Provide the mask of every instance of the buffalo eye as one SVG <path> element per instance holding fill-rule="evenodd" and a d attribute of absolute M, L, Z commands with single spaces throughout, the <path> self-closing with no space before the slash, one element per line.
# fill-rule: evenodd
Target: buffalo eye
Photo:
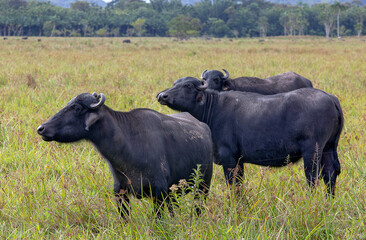
<path fill-rule="evenodd" d="M 190 89 L 192 88 L 192 85 L 190 84 L 185 84 L 184 87 Z"/>
<path fill-rule="evenodd" d="M 72 108 L 74 112 L 74 113 L 78 114 L 82 111 L 82 107 L 78 104 L 75 104 Z"/>
<path fill-rule="evenodd" d="M 217 78 L 215 78 L 214 81 L 217 85 L 219 81 L 219 79 Z"/>

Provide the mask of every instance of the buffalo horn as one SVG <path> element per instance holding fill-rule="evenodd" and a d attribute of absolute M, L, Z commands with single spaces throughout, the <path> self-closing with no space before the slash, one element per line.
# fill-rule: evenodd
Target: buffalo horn
<path fill-rule="evenodd" d="M 205 81 L 203 81 L 203 84 L 197 87 L 198 91 L 199 90 L 205 91 L 203 90 L 207 89 L 208 85 L 209 84 Z"/>
<path fill-rule="evenodd" d="M 223 78 L 223 79 L 227 79 L 229 76 L 229 72 L 227 70 L 223 69 L 223 70 L 225 73 L 224 77 Z"/>
<path fill-rule="evenodd" d="M 99 102 L 95 104 L 91 104 L 89 108 L 92 109 L 96 109 L 103 105 L 105 101 L 106 98 L 104 94 L 102 93 L 99 94 L 93 93 L 93 96 L 97 98 L 97 99 L 100 98 Z"/>
<path fill-rule="evenodd" d="M 203 71 L 200 78 L 203 79 L 205 78 L 203 78 L 204 76 L 204 75 L 207 71 L 207 69 Z"/>

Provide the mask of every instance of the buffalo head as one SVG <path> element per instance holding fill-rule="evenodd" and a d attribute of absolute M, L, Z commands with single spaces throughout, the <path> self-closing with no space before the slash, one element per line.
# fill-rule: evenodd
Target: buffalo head
<path fill-rule="evenodd" d="M 44 123 L 37 128 L 37 132 L 41 135 L 43 140 L 48 141 L 68 142 L 72 142 L 80 140 L 86 137 L 88 133 L 89 129 L 94 123 L 98 121 L 99 117 L 98 112 L 103 105 L 105 101 L 105 95 L 93 93 L 92 95 L 88 93 L 82 93 L 74 98 L 62 109 L 52 117 Z"/>
<path fill-rule="evenodd" d="M 219 91 L 221 91 L 226 88 L 227 82 L 229 79 L 229 73 L 227 70 L 223 69 L 224 73 L 225 71 L 225 76 L 221 71 L 215 70 L 204 70 L 201 75 L 201 79 L 207 82 L 208 84 L 208 88 L 211 89 Z"/>
<path fill-rule="evenodd" d="M 173 109 L 180 111 L 188 111 L 192 109 L 197 103 L 201 103 L 203 100 L 203 95 L 202 93 L 208 86 L 207 82 L 204 82 L 192 77 L 186 77 L 177 80 L 172 87 L 163 91 L 156 96 L 160 104 L 165 105 Z"/>

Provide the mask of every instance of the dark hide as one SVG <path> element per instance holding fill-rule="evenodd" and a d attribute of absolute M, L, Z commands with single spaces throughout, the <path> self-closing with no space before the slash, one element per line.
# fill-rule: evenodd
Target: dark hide
<path fill-rule="evenodd" d="M 274 76 L 264 79 L 253 77 L 242 77 L 231 79 L 220 71 L 216 70 L 210 70 L 202 72 L 202 79 L 208 83 L 208 88 L 219 91 L 225 91 L 230 90 L 252 92 L 258 93 L 266 95 L 270 95 L 294 90 L 308 87 L 312 87 L 311 81 L 293 72 L 288 72 L 278 75 Z"/>
<path fill-rule="evenodd" d="M 229 91 L 219 92 L 211 90 L 204 90 L 200 80 L 190 77 L 177 80 L 173 87 L 158 94 L 158 101 L 162 104 L 176 110 L 189 112 L 198 119 L 208 124 L 211 130 L 217 162 L 222 165 L 226 179 L 231 185 L 233 178 L 232 170 L 239 166 L 239 177 L 243 176 L 243 163 L 251 163 L 266 166 L 280 167 L 297 161 L 303 156 L 306 177 L 310 186 L 314 186 L 316 180 L 321 175 L 328 187 L 328 191 L 333 195 L 337 176 L 340 172 L 340 165 L 337 154 L 337 145 L 343 125 L 343 114 L 338 100 L 335 96 L 313 88 L 304 88 L 285 93 L 273 95 L 264 95 L 247 92 Z"/>
<path fill-rule="evenodd" d="M 156 207 L 160 206 L 168 195 L 173 184 L 178 184 L 181 179 L 189 181 L 194 170 L 200 164 L 203 181 L 200 187 L 205 196 L 208 194 L 212 173 L 213 155 L 213 149 L 210 130 L 208 126 L 194 118 L 188 113 L 179 113 L 168 116 L 149 109 L 136 109 L 129 112 L 120 112 L 114 111 L 103 104 L 94 109 L 89 108 L 92 104 L 96 104 L 100 96 L 84 93 L 71 100 L 64 108 L 50 119 L 38 127 L 37 131 L 45 141 L 73 142 L 85 139 L 92 142 L 109 164 L 114 180 L 114 193 L 118 198 L 119 205 L 124 209 L 120 209 L 122 216 L 129 215 L 129 201 L 128 194 L 132 194 L 137 197 L 152 196 Z M 157 214 L 159 214 L 158 208 L 156 208 Z"/>

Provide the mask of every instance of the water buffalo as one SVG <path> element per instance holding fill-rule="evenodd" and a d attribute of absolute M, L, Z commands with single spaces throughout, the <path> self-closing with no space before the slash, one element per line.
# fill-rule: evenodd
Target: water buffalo
<path fill-rule="evenodd" d="M 109 164 L 114 180 L 114 191 L 122 217 L 127 217 L 130 208 L 128 194 L 132 194 L 137 197 L 152 196 L 154 203 L 154 211 L 160 217 L 160 206 L 167 196 L 169 210 L 172 210 L 169 197 L 170 187 L 174 184 L 178 184 L 181 179 L 189 180 L 195 169 L 200 165 L 203 181 L 200 187 L 205 198 L 208 193 L 212 174 L 213 156 L 213 146 L 209 127 L 193 117 L 188 113 L 181 113 L 170 115 L 165 115 L 149 109 L 135 109 L 129 112 L 117 112 L 104 105 L 105 99 L 105 94 L 93 94 L 83 93 L 74 98 L 60 111 L 47 121 L 39 126 L 37 131 L 45 141 L 54 141 L 67 143 L 85 139 L 92 142 Z"/>
<path fill-rule="evenodd" d="M 223 68 L 225 75 L 220 71 L 216 70 L 204 70 L 201 75 L 201 79 L 208 82 L 208 89 L 213 89 L 218 91 L 229 90 L 252 92 L 268 95 L 290 91 L 301 88 L 312 87 L 311 81 L 293 72 L 288 72 L 278 75 L 274 76 L 264 79 L 253 77 L 241 77 L 233 79 L 229 79 L 229 72 Z"/>
<path fill-rule="evenodd" d="M 263 95 L 249 92 L 229 91 L 218 92 L 214 90 L 206 89 L 208 84 L 192 77 L 187 77 L 177 80 L 171 88 L 163 91 L 157 95 L 158 101 L 162 104 L 176 110 L 189 112 L 199 120 L 208 124 L 211 130 L 216 158 L 216 163 L 223 166 L 225 177 L 229 184 L 232 184 L 234 173 L 230 170 L 239 168 L 238 176 L 243 177 L 243 163 L 251 163 L 266 166 L 284 166 L 291 162 L 297 162 L 302 156 L 304 160 L 305 174 L 311 188 L 320 175 L 328 187 L 328 192 L 333 195 L 337 176 L 340 172 L 340 165 L 337 154 L 337 147 L 343 124 L 343 114 L 338 100 L 335 96 L 313 88 L 303 88 L 289 92 L 272 95 Z"/>

